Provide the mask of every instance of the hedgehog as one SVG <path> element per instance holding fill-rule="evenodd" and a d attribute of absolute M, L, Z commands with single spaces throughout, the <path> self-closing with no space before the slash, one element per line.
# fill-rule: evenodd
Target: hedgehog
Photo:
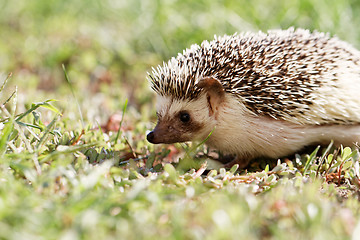
<path fill-rule="evenodd" d="M 360 52 L 349 44 L 327 33 L 291 28 L 286 30 L 273 30 L 255 33 L 250 32 L 216 37 L 211 41 L 203 41 L 200 46 L 196 44 L 159 66 L 148 73 L 148 79 L 157 96 L 157 126 L 146 136 L 149 142 L 155 144 L 206 140 L 207 146 L 225 154 L 231 154 L 236 156 L 231 165 L 236 163 L 245 168 L 253 158 L 263 157 L 276 159 L 293 154 L 307 146 L 318 144 L 326 145 L 332 141 L 336 144 L 351 145 L 360 140 Z"/>

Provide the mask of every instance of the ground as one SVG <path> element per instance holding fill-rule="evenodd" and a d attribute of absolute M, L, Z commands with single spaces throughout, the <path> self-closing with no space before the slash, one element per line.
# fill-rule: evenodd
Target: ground
<path fill-rule="evenodd" d="M 359 12 L 360 3 L 348 0 L 340 1 L 304 0 L 254 1 L 176 1 L 154 0 L 112 1 L 88 0 L 62 1 L 58 0 L 1 1 L 0 30 L 0 78 L 1 82 L 0 137 L 0 239 L 243 239 L 287 239 L 291 235 L 293 239 L 358 239 L 360 235 L 359 204 L 359 154 L 357 146 L 327 147 L 311 147 L 304 152 L 278 160 L 258 159 L 252 162 L 247 170 L 221 168 L 204 144 L 151 145 L 145 140 L 146 133 L 154 127 L 156 120 L 154 96 L 146 79 L 146 72 L 194 43 L 220 35 L 244 31 L 254 31 L 278 28 L 299 27 L 327 32 L 360 48 Z"/>

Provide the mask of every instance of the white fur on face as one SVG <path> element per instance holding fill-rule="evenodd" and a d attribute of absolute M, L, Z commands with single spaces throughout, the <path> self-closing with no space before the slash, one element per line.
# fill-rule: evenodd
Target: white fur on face
<path fill-rule="evenodd" d="M 157 101 L 157 113 L 159 117 L 164 121 L 168 119 L 174 118 L 181 111 L 187 111 L 190 115 L 191 119 L 196 122 L 201 124 L 203 127 L 193 134 L 193 140 L 201 140 L 207 137 L 207 136 L 214 128 L 216 124 L 216 120 L 211 116 L 209 114 L 209 110 L 208 105 L 205 94 L 201 94 L 197 99 L 191 100 L 184 100 L 174 99 L 168 96 L 158 96 Z"/>

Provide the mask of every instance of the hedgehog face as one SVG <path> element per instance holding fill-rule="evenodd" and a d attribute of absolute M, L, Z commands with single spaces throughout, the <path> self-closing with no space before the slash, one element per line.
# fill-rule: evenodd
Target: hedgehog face
<path fill-rule="evenodd" d="M 217 113 L 224 98 L 224 91 L 219 81 L 213 78 L 204 78 L 198 82 L 197 87 L 201 92 L 197 98 L 193 99 L 179 99 L 168 96 L 158 96 L 157 107 L 158 122 L 154 130 L 147 135 L 147 140 L 152 143 L 168 143 L 182 142 L 194 140 L 202 140 L 206 138 L 210 132 L 214 129 L 217 124 Z"/>
<path fill-rule="evenodd" d="M 209 113 L 206 101 L 206 96 L 203 95 L 195 100 L 181 100 L 173 99 L 170 97 L 159 96 L 158 98 L 157 111 L 158 121 L 154 130 L 147 135 L 147 140 L 150 142 L 155 144 L 162 143 L 170 144 L 171 143 L 182 142 L 200 139 L 210 133 L 215 124 Z"/>

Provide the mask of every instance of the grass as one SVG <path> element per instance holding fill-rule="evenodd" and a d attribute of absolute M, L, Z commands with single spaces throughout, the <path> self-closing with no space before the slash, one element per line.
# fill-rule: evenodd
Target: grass
<path fill-rule="evenodd" d="M 360 207 L 359 200 L 360 172 L 358 148 L 349 146 L 321 148 L 313 147 L 303 154 L 276 161 L 254 160 L 247 171 L 239 171 L 236 166 L 229 170 L 222 169 L 206 155 L 208 149 L 202 144 L 179 144 L 172 146 L 154 146 L 145 141 L 145 134 L 155 125 L 154 97 L 145 79 L 146 72 L 191 44 L 220 35 L 249 30 L 255 31 L 294 26 L 330 32 L 360 48 L 360 32 L 358 28 L 360 3 L 353 1 L 320 0 L 272 1 L 251 0 L 209 2 L 205 1 L 98 1 L 19 0 L 1 2 L 0 29 L 0 78 L 2 85 L 0 89 L 0 239 L 240 239 L 321 239 L 357 239 L 360 233 L 359 214 Z"/>

